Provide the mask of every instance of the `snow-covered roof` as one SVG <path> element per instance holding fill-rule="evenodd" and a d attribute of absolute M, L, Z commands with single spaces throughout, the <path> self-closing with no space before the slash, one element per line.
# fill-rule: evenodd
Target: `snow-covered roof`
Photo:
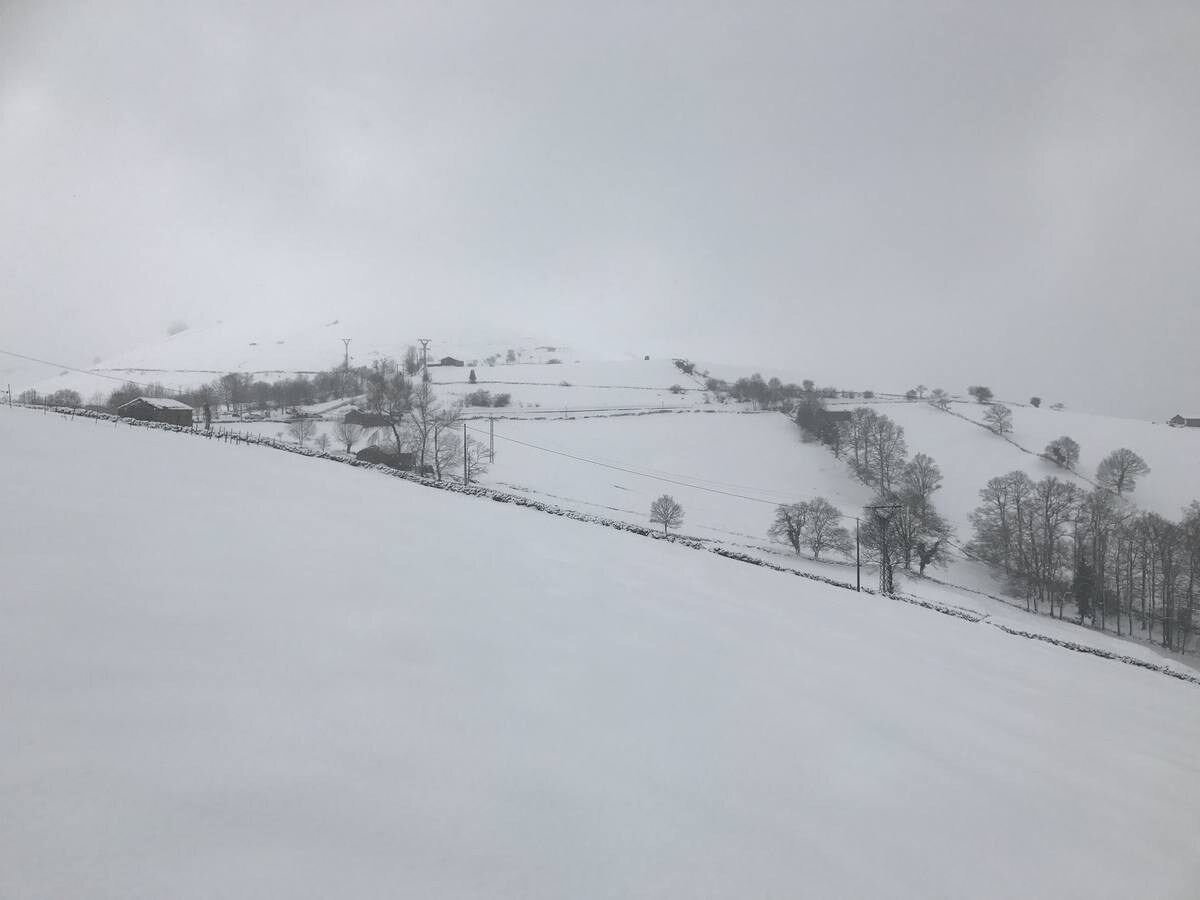
<path fill-rule="evenodd" d="M 124 404 L 121 408 L 140 402 L 147 404 L 160 409 L 192 410 L 191 406 L 176 400 L 161 398 L 138 397 L 128 403 Z"/>

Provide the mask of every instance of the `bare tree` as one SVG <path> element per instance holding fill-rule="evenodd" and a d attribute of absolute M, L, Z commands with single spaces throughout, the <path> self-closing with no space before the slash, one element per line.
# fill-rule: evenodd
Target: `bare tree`
<path fill-rule="evenodd" d="M 360 425 L 348 422 L 343 419 L 336 424 L 333 430 L 334 439 L 340 444 L 344 446 L 347 454 L 352 452 L 354 446 L 362 440 L 363 434 L 363 429 Z"/>
<path fill-rule="evenodd" d="M 366 374 L 366 403 L 369 409 L 383 417 L 392 435 L 392 441 L 397 452 L 405 443 L 402 427 L 404 418 L 410 407 L 413 390 L 412 386 L 397 363 L 392 358 L 383 358 L 373 362 Z"/>
<path fill-rule="evenodd" d="M 1043 454 L 1045 458 L 1068 470 L 1073 470 L 1078 463 L 1080 452 L 1080 445 L 1068 436 L 1062 436 L 1047 444 Z"/>
<path fill-rule="evenodd" d="M 330 442 L 330 438 L 328 434 L 322 433 L 317 436 L 315 443 L 320 451 L 327 452 Z"/>
<path fill-rule="evenodd" d="M 482 443 L 473 438 L 467 437 L 467 448 L 464 461 L 466 472 L 466 483 L 470 484 L 487 471 L 487 450 Z"/>
<path fill-rule="evenodd" d="M 968 387 L 968 393 L 980 403 L 989 403 L 993 398 L 993 392 L 989 387 L 976 385 Z"/>
<path fill-rule="evenodd" d="M 403 360 L 403 371 L 410 377 L 415 376 L 420 370 L 421 364 L 417 349 L 414 345 L 408 345 L 405 350 Z"/>
<path fill-rule="evenodd" d="M 1137 479 L 1150 473 L 1150 468 L 1138 454 L 1126 448 L 1121 448 L 1109 454 L 1097 467 L 1096 478 L 1101 485 L 1120 494 L 1131 492 L 1135 489 Z"/>
<path fill-rule="evenodd" d="M 288 426 L 288 432 L 297 443 L 303 448 L 306 442 L 314 436 L 317 430 L 315 421 L 308 418 L 299 418 L 292 422 Z"/>
<path fill-rule="evenodd" d="M 440 481 L 445 473 L 454 473 L 462 462 L 462 437 L 457 431 L 452 429 L 438 434 L 433 443 L 432 459 L 435 478 Z"/>
<path fill-rule="evenodd" d="M 886 415 L 876 415 L 869 419 L 868 426 L 865 436 L 866 445 L 865 449 L 866 465 L 864 473 L 860 473 L 868 483 L 874 483 L 882 494 L 889 493 L 897 473 L 904 464 L 907 451 L 904 429 Z"/>
<path fill-rule="evenodd" d="M 430 382 L 423 382 L 412 391 L 408 416 L 412 432 L 419 470 L 422 471 L 427 464 L 427 456 L 432 440 L 433 433 L 442 412 Z"/>
<path fill-rule="evenodd" d="M 815 559 L 819 559 L 822 552 L 832 548 L 844 549 L 849 537 L 845 529 L 840 526 L 841 514 L 839 510 L 824 498 L 818 497 L 807 504 L 809 513 L 805 533 L 806 542 Z"/>
<path fill-rule="evenodd" d="M 1008 407 L 1002 404 L 997 403 L 989 406 L 984 415 L 984 422 L 986 426 L 1000 436 L 1012 432 L 1012 412 Z"/>
<path fill-rule="evenodd" d="M 652 503 L 650 511 L 650 523 L 663 525 L 664 535 L 668 533 L 668 528 L 678 528 L 683 522 L 683 507 L 669 495 L 665 494 L 658 498 Z"/>
<path fill-rule="evenodd" d="M 462 406 L 458 403 L 432 411 L 429 434 L 432 445 L 432 456 L 436 479 L 441 480 L 443 469 L 452 469 L 461 450 L 461 437 L 456 433 L 461 420 Z"/>
<path fill-rule="evenodd" d="M 777 507 L 774 520 L 768 530 L 768 536 L 777 541 L 790 545 L 798 555 L 803 543 L 805 526 L 808 520 L 809 507 L 807 503 L 801 502 Z"/>
<path fill-rule="evenodd" d="M 939 388 L 935 388 L 931 393 L 930 398 L 933 405 L 940 409 L 944 410 L 949 408 L 950 400 L 949 394 L 943 389 Z"/>

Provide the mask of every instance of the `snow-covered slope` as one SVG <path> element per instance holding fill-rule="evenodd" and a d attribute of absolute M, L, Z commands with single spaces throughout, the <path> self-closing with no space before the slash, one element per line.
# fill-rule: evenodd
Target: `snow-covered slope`
<path fill-rule="evenodd" d="M 1200 710 L 1196 686 L 875 597 L 854 594 L 620 532 L 433 490 L 326 462 L 153 431 L 0 410 L 0 565 L 4 626 L 0 631 L 0 808 L 0 897 L 39 897 L 748 897 L 1194 897 L 1200 809 Z"/>
<path fill-rule="evenodd" d="M 773 412 L 744 414 L 688 412 L 676 414 L 573 419 L 562 421 L 496 421 L 496 462 L 483 477 L 484 482 L 534 491 L 567 503 L 585 504 L 645 524 L 651 502 L 662 493 L 670 493 L 685 507 L 684 533 L 708 539 L 753 540 L 763 544 L 777 504 L 797 502 L 821 493 L 851 514 L 870 498 L 870 490 L 846 477 L 842 465 L 818 445 L 801 443 L 798 428 L 785 417 Z M 488 437 L 482 423 L 471 423 L 477 437 L 486 442 Z"/>
<path fill-rule="evenodd" d="M 1049 475 L 1075 480 L 1085 490 L 1092 485 L 1039 456 L 1049 442 L 1065 434 L 1081 444 L 1080 475 L 1093 479 L 1097 465 L 1111 451 L 1124 446 L 1144 456 L 1152 471 L 1140 479 L 1130 499 L 1141 508 L 1178 520 L 1182 506 L 1200 497 L 1200 429 L 1178 429 L 1142 421 L 1028 407 L 1013 407 L 1013 430 L 1009 442 L 972 422 L 981 422 L 986 407 L 976 403 L 954 402 L 947 413 L 922 402 L 867 403 L 904 426 L 910 453 L 923 452 L 933 457 L 944 472 L 944 487 L 934 498 L 939 508 L 953 521 L 962 537 L 970 536 L 969 514 L 979 505 L 979 492 L 990 478 L 1015 470 L 1023 470 L 1036 480 Z"/>
<path fill-rule="evenodd" d="M 217 322 L 188 329 L 154 344 L 125 352 L 84 367 L 88 372 L 56 371 L 51 367 L 33 368 L 26 364 L 13 368 L 43 394 L 66 388 L 76 390 L 86 398 L 97 392 L 108 392 L 123 379 L 161 383 L 172 389 L 195 387 L 228 372 L 253 373 L 268 380 L 293 373 L 326 370 L 341 364 L 346 349 L 342 339 L 349 339 L 352 364 L 366 365 L 383 356 L 398 358 L 421 337 L 430 338 L 429 357 L 431 361 L 446 356 L 480 361 L 497 354 L 503 359 L 511 348 L 519 363 L 540 369 L 550 358 L 569 363 L 599 359 L 630 360 L 636 357 L 630 353 L 598 353 L 593 349 L 518 333 L 510 335 L 480 334 L 467 329 L 426 333 L 413 323 L 332 315 L 319 321 L 278 323 L 249 321 Z M 18 392 L 27 385 L 18 378 L 13 387 Z"/>

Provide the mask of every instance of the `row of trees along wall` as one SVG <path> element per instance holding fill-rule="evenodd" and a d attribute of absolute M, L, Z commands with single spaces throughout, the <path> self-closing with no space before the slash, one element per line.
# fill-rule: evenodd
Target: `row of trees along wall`
<path fill-rule="evenodd" d="M 899 568 L 924 574 L 926 567 L 946 565 L 954 530 L 936 508 L 933 498 L 944 482 L 941 470 L 931 457 L 920 452 L 910 459 L 903 428 L 888 416 L 866 406 L 847 411 L 831 412 L 825 408 L 821 393 L 814 389 L 806 390 L 794 408 L 795 419 L 807 439 L 823 442 L 837 458 L 846 462 L 857 478 L 875 490 L 875 498 L 860 515 L 860 538 L 868 559 L 887 568 Z M 872 507 L 898 507 L 896 514 L 884 519 L 872 514 Z M 779 528 L 781 511 L 777 511 L 775 527 Z"/>
<path fill-rule="evenodd" d="M 1001 569 L 1013 592 L 1024 596 L 1028 608 L 1064 615 L 1069 607 L 1077 620 L 1126 634 L 1141 632 L 1170 649 L 1186 652 L 1197 627 L 1196 607 L 1200 586 L 1200 503 L 1193 501 L 1183 508 L 1179 521 L 1138 509 L 1128 496 L 1141 474 L 1149 472 L 1144 463 L 1128 468 L 1133 452 L 1123 448 L 1106 457 L 1097 474 L 1099 484 L 1090 490 L 1052 475 L 1036 481 L 1020 470 L 992 478 L 980 492 L 981 503 L 972 516 L 975 535 L 968 549 Z"/>
<path fill-rule="evenodd" d="M 308 373 L 295 373 L 275 379 L 257 377 L 252 373 L 226 373 L 199 387 L 181 390 L 160 382 L 140 383 L 126 381 L 108 393 L 98 392 L 86 400 L 75 390 L 62 390 L 45 395 L 31 389 L 15 398 L 21 403 L 110 412 L 131 400 L 141 396 L 176 399 L 198 408 L 206 404 L 230 414 L 283 412 L 305 406 L 358 395 L 399 372 L 411 383 L 421 374 L 421 360 L 416 347 L 409 346 L 400 362 L 389 358 L 377 360 L 366 366 L 349 366 L 345 359 L 326 370 Z M 507 395 L 500 395 L 492 401 L 499 406 L 507 405 Z"/>

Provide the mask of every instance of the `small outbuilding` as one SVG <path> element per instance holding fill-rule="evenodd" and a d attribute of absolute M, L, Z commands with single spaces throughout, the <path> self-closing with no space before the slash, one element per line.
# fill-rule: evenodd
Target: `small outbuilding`
<path fill-rule="evenodd" d="M 851 420 L 853 413 L 849 410 L 833 410 L 821 408 L 817 412 L 817 418 L 821 425 L 842 422 L 847 422 Z"/>
<path fill-rule="evenodd" d="M 462 367 L 466 364 L 461 360 L 448 356 L 442 358 L 438 364 L 441 366 Z"/>
<path fill-rule="evenodd" d="M 1200 428 L 1200 418 L 1188 418 L 1181 415 L 1177 415 L 1168 421 L 1168 424 L 1175 427 L 1189 427 Z"/>
<path fill-rule="evenodd" d="M 375 428 L 385 426 L 389 424 L 388 418 L 379 413 L 361 410 L 356 408 L 352 408 L 345 413 L 344 420 L 347 424 L 352 424 L 361 426 L 367 428 Z"/>
<path fill-rule="evenodd" d="M 415 466 L 415 454 L 407 452 L 392 453 L 377 445 L 371 445 L 359 451 L 355 454 L 357 460 L 374 464 L 381 464 L 405 471 L 411 471 Z"/>
<path fill-rule="evenodd" d="M 151 421 L 185 427 L 191 427 L 193 423 L 193 409 L 186 404 L 176 400 L 162 398 L 138 397 L 119 407 L 116 411 L 117 416 L 145 421 Z"/>

